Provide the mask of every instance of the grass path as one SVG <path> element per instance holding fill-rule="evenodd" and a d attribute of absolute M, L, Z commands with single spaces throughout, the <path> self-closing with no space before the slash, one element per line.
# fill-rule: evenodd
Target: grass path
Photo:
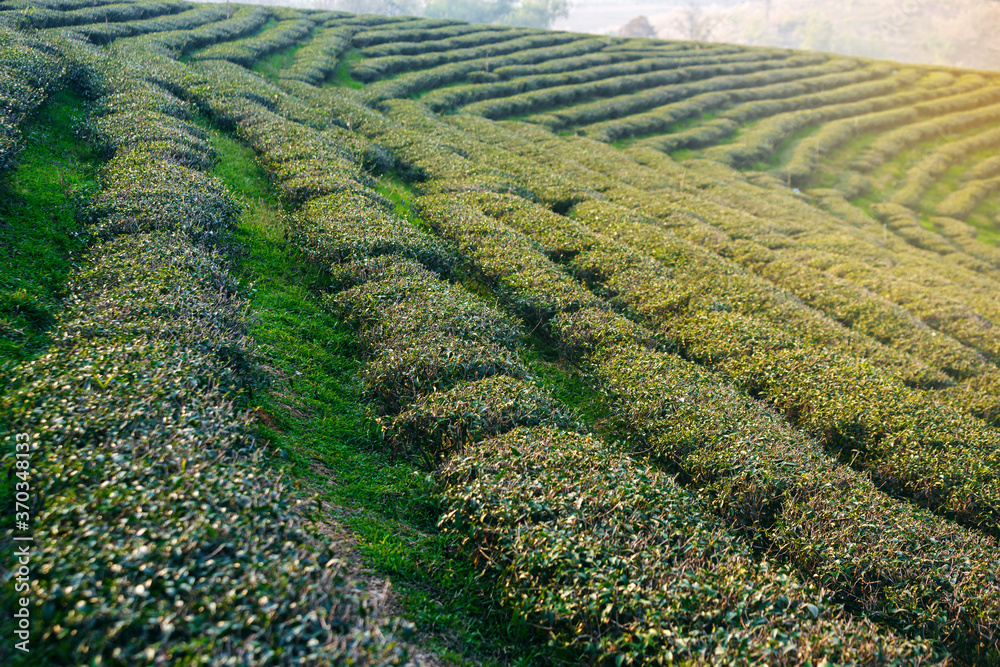
<path fill-rule="evenodd" d="M 87 200 L 97 192 L 99 156 L 76 132 L 84 116 L 83 99 L 68 90 L 55 95 L 25 127 L 22 139 L 24 146 L 15 169 L 0 176 L 0 364 L 27 360 L 47 349 L 50 342 L 47 333 L 59 311 L 74 258 L 87 247 L 84 216 Z"/>
<path fill-rule="evenodd" d="M 251 151 L 227 136 L 212 131 L 212 141 L 221 158 L 214 171 L 245 202 L 235 239 L 246 250 L 236 271 L 252 289 L 252 308 L 256 318 L 251 333 L 258 347 L 257 360 L 267 386 L 247 405 L 258 414 L 260 440 L 277 451 L 272 464 L 311 492 L 319 504 L 320 518 L 347 548 L 359 555 L 375 589 L 389 580 L 394 591 L 386 605 L 417 625 L 419 648 L 452 665 L 544 664 L 539 647 L 528 648 L 528 630 L 492 605 L 488 588 L 454 539 L 441 535 L 435 526 L 440 512 L 431 495 L 433 481 L 427 473 L 406 462 L 392 462 L 379 450 L 379 427 L 366 409 L 356 375 L 361 363 L 352 331 L 322 306 L 317 296 L 326 286 L 325 276 L 302 261 L 285 243 L 287 218 Z"/>

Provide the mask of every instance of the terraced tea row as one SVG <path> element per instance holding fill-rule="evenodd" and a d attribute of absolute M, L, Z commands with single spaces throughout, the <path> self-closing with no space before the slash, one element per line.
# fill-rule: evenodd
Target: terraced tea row
<path fill-rule="evenodd" d="M 55 348 L 20 369 L 25 380 L 0 403 L 11 424 L 43 434 L 52 482 L 39 520 L 46 533 L 45 600 L 65 611 L 46 632 L 57 652 L 121 662 L 139 655 L 185 580 L 210 604 L 183 602 L 154 655 L 166 660 L 239 655 L 249 663 L 404 662 L 399 623 L 363 618 L 364 598 L 343 564 L 322 556 L 331 545 L 305 517 L 278 504 L 291 492 L 255 483 L 269 473 L 264 455 L 251 453 L 253 408 L 254 356 L 241 289 L 228 274 L 234 200 L 207 172 L 217 160 L 208 140 L 220 132 L 252 151 L 283 205 L 280 247 L 317 275 L 310 299 L 354 330 L 358 385 L 388 455 L 434 477 L 427 503 L 441 512 L 437 530 L 459 545 L 445 557 L 473 562 L 506 625 L 525 627 L 545 659 L 611 664 L 1000 664 L 1000 474 L 1000 250 L 984 241 L 996 215 L 999 80 L 994 75 L 774 49 L 607 38 L 455 22 L 278 8 L 46 1 L 32 37 L 22 29 L 34 19 L 13 4 L 0 55 L 19 75 L 4 81 L 12 137 L 53 86 L 69 86 L 89 97 L 87 135 L 106 159 L 104 188 L 91 205 L 94 246 L 75 280 Z M 181 569 L 155 541 L 173 537 L 189 565 Z M 186 464 L 197 470 L 205 488 L 179 487 Z M 209 508 L 198 520 L 174 508 L 173 501 Z M 109 493 L 125 499 L 116 512 L 96 515 Z M 543 367 L 580 379 L 569 393 Z M 99 625 L 123 628 L 92 643 L 89 630 Z M 192 534 L 176 538 L 174 515 L 192 523 Z M 130 515 L 136 505 L 162 507 L 163 514 Z M 241 592 L 220 602 L 221 585 Z M 64 585 L 78 569 L 84 586 Z"/>

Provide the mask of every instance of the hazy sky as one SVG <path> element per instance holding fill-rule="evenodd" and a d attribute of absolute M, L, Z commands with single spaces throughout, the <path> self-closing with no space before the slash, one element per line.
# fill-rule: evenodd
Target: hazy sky
<path fill-rule="evenodd" d="M 703 26 L 711 29 L 711 40 L 808 48 L 898 60 L 994 69 L 1000 70 L 1000 0 L 717 0 L 575 0 L 568 19 L 561 19 L 553 26 L 558 29 L 602 33 L 615 32 L 621 25 L 638 16 L 645 16 L 661 38 L 687 38 L 681 25 L 690 25 L 685 17 L 696 11 Z"/>

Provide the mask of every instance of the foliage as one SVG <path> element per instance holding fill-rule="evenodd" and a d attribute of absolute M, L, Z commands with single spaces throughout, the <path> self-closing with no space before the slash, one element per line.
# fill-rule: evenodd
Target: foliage
<path fill-rule="evenodd" d="M 55 322 L 75 255 L 85 249 L 88 239 L 85 229 L 88 200 L 97 192 L 96 155 L 92 146 L 80 139 L 83 99 L 66 91 L 56 94 L 24 127 L 24 145 L 15 168 L 0 176 L 0 242 L 5 251 L 0 267 L 0 358 L 4 361 L 22 360 L 41 352 L 50 343 L 46 333 Z"/>
<path fill-rule="evenodd" d="M 521 614 L 544 630 L 559 648 L 599 664 L 632 664 L 652 661 L 719 660 L 803 664 L 813 660 L 853 661 L 918 664 L 934 658 L 926 648 L 879 636 L 873 627 L 839 618 L 835 605 L 829 605 L 780 569 L 749 558 L 745 548 L 700 513 L 699 503 L 662 473 L 634 461 L 593 438 L 544 428 L 518 430 L 476 445 L 454 458 L 440 474 L 447 504 L 441 525 L 464 536 L 469 550 L 496 580 L 501 595 Z"/>
<path fill-rule="evenodd" d="M 433 0 L 425 6 L 424 14 L 429 17 L 446 17 L 478 24 L 500 23 L 507 25 L 544 29 L 550 27 L 556 19 L 568 17 L 570 4 L 567 0 L 473 0 Z"/>
<path fill-rule="evenodd" d="M 0 153 L 4 192 L 38 210 L 16 222 L 39 228 L 14 248 L 55 264 L 40 293 L 46 311 L 35 346 L 2 374 L 12 387 L 0 400 L 6 426 L 40 433 L 36 457 L 45 492 L 33 506 L 44 565 L 37 575 L 45 662 L 402 663 L 408 626 L 387 620 L 357 580 L 358 553 L 403 586 L 402 608 L 469 660 L 505 662 L 824 664 L 997 664 L 1000 601 L 995 566 L 1000 457 L 1000 253 L 995 246 L 999 86 L 993 75 L 774 49 L 577 35 L 456 21 L 295 9 L 91 0 L 42 0 L 0 12 Z M 546 24 L 563 5 L 497 3 L 489 20 Z M 45 209 L 63 178 L 80 196 L 50 224 Z M 78 140 L 95 150 L 39 171 L 38 159 Z M 322 504 L 307 504 L 278 469 L 322 492 Z M 78 162 L 102 162 L 93 181 Z M 258 284 L 235 280 L 237 265 Z"/>

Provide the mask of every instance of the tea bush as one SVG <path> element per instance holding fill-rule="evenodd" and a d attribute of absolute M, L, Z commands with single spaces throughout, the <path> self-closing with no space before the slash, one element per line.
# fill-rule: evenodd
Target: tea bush
<path fill-rule="evenodd" d="M 367 388 L 382 413 L 392 414 L 424 395 L 448 389 L 459 383 L 500 375 L 523 378 L 527 373 L 516 352 L 522 332 L 517 323 L 498 309 L 488 306 L 463 289 L 443 281 L 433 273 L 415 263 L 388 257 L 374 264 L 365 263 L 354 269 L 368 275 L 368 281 L 331 296 L 331 305 L 360 328 L 359 341 L 376 354 L 363 373 Z"/>
<path fill-rule="evenodd" d="M 193 60 L 210 60 L 215 59 L 226 60 L 248 68 L 261 57 L 289 47 L 311 33 L 315 25 L 313 21 L 307 18 L 292 18 L 279 22 L 273 27 L 251 36 L 235 41 L 219 43 L 205 48 L 192 55 Z"/>
<path fill-rule="evenodd" d="M 546 425 L 565 430 L 582 430 L 581 426 L 571 411 L 554 400 L 537 386 L 505 375 L 497 375 L 488 378 L 459 385 L 450 390 L 431 394 L 418 400 L 390 420 L 384 418 L 382 425 L 386 440 L 393 450 L 408 455 L 426 454 L 438 461 L 453 453 L 462 451 L 467 444 L 503 433 L 518 427 L 532 427 Z"/>
<path fill-rule="evenodd" d="M 938 204 L 935 210 L 938 215 L 962 220 L 968 217 L 979 204 L 992 194 L 1000 190 L 1000 176 L 989 179 L 972 181 L 960 189 L 954 191 Z"/>
<path fill-rule="evenodd" d="M 971 535 L 947 521 L 883 494 L 865 477 L 828 459 L 817 442 L 788 429 L 781 417 L 721 383 L 718 378 L 679 358 L 619 341 L 616 324 L 609 321 L 604 345 L 592 346 L 588 356 L 594 377 L 614 409 L 619 432 L 627 434 L 633 449 L 667 461 L 708 493 L 715 510 L 816 576 L 814 580 L 842 592 L 858 606 L 899 626 L 917 625 L 927 634 L 949 639 L 970 657 L 996 650 L 1000 620 L 1000 583 L 990 563 L 995 540 Z M 554 325 L 559 337 L 578 338 L 579 319 L 569 315 Z M 583 326 L 590 330 L 594 326 L 584 319 Z"/>
<path fill-rule="evenodd" d="M 746 549 L 706 516 L 697 501 L 662 474 L 589 437 L 542 427 L 534 429 L 521 428 L 472 446 L 449 462 L 440 475 L 446 507 L 441 526 L 464 537 L 468 548 L 496 580 L 502 600 L 547 634 L 556 647 L 599 664 L 633 664 L 654 661 L 712 661 L 806 663 L 817 660 L 918 664 L 935 659 L 934 649 L 881 633 L 869 624 L 846 619 L 814 589 L 803 585 L 782 568 L 752 559 Z"/>
<path fill-rule="evenodd" d="M 319 85 L 329 77 L 335 70 L 339 62 L 339 57 L 349 48 L 350 40 L 353 29 L 348 26 L 339 26 L 323 30 L 313 39 L 296 52 L 293 65 L 280 73 L 282 78 L 292 79 L 313 85 Z"/>
<path fill-rule="evenodd" d="M 26 118 L 39 107 L 60 83 L 67 70 L 67 66 L 59 52 L 47 44 L 11 29 L 0 26 L 0 108 L 0 173 L 14 166 L 19 144 L 20 128 Z"/>
<path fill-rule="evenodd" d="M 454 257 L 438 240 L 387 210 L 384 204 L 369 196 L 352 193 L 343 193 L 312 199 L 303 207 L 293 232 L 297 246 L 305 251 L 313 262 L 328 266 L 387 255 L 395 255 L 409 258 L 440 272 L 449 273 L 454 267 Z"/>

